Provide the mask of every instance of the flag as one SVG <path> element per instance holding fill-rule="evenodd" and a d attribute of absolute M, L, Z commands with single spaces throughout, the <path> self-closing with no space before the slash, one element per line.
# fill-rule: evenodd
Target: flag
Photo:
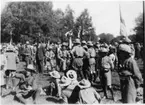
<path fill-rule="evenodd" d="M 127 34 L 125 22 L 122 16 L 121 11 L 120 5 L 119 4 L 120 14 L 120 35 L 123 36 L 127 37 Z"/>

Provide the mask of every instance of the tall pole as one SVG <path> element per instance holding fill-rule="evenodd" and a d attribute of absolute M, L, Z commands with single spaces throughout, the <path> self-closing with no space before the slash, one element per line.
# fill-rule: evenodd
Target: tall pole
<path fill-rule="evenodd" d="M 145 35 L 144 37 L 145 33 L 145 26 L 144 25 L 145 15 L 144 11 L 145 13 L 145 1 L 143 1 L 143 38 L 144 40 L 143 45 L 144 51 L 143 52 L 145 55 L 145 47 L 144 49 L 145 45 Z M 143 90 L 143 103 L 145 103 L 145 80 L 143 80 L 144 82 L 144 84 L 143 87 L 144 85 Z M 145 60 L 145 56 L 143 56 L 143 64 Z M 145 65 L 143 66 L 144 68 L 144 76 L 145 74 Z"/>

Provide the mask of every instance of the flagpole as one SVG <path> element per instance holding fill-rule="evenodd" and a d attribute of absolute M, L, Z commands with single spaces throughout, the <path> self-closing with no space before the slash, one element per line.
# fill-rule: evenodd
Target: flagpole
<path fill-rule="evenodd" d="M 145 2 L 143 0 L 143 23 L 144 23 L 145 17 L 145 12 L 144 14 L 145 10 Z M 144 48 L 145 46 L 145 35 L 144 37 L 145 34 L 145 30 L 144 32 L 145 28 L 144 24 L 143 25 L 143 40 L 144 38 L 143 46 Z M 145 79 L 143 85 L 144 83 L 143 87 L 144 85 L 143 90 L 144 94 L 143 95 L 143 103 L 145 103 Z M 145 61 L 145 55 L 143 58 L 143 61 Z M 144 49 L 143 53 L 144 52 L 145 54 L 145 47 Z M 144 74 L 145 76 L 145 72 L 144 70 Z M 144 68 L 145 70 L 145 65 Z"/>

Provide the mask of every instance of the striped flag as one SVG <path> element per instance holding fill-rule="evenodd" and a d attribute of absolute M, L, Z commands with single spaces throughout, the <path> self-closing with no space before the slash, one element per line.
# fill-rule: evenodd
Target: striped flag
<path fill-rule="evenodd" d="M 120 5 L 119 4 L 120 14 L 120 35 L 123 36 L 127 37 L 128 35 L 127 34 L 125 22 L 122 16 L 121 11 Z"/>

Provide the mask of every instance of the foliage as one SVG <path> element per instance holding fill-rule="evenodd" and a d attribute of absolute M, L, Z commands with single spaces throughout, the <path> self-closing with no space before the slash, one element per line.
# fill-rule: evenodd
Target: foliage
<path fill-rule="evenodd" d="M 1 15 L 1 32 L 2 42 L 9 42 L 10 40 L 10 35 L 12 35 L 14 43 L 15 42 L 24 42 L 27 40 L 31 40 L 31 42 L 36 42 L 34 41 L 41 40 L 47 42 L 47 40 L 55 40 L 56 42 L 61 41 L 67 41 L 68 39 L 65 35 L 65 33 L 71 30 L 73 31 L 73 39 L 77 37 L 78 31 L 80 25 L 82 27 L 81 31 L 81 35 L 83 39 L 85 39 L 94 40 L 95 34 L 94 29 L 92 25 L 92 21 L 91 16 L 90 17 L 87 9 L 84 10 L 78 18 L 74 19 L 74 12 L 70 7 L 69 5 L 67 6 L 65 11 L 63 12 L 61 9 L 53 10 L 53 3 L 51 2 L 9 2 L 8 6 L 5 8 Z"/>
<path fill-rule="evenodd" d="M 102 34 L 98 35 L 100 38 L 100 42 L 104 42 L 109 44 L 110 43 L 113 38 L 114 40 L 114 36 L 112 34 L 108 33 L 107 34 L 105 33 L 100 33 Z"/>
<path fill-rule="evenodd" d="M 135 26 L 134 30 L 136 33 L 136 41 L 139 42 L 143 43 L 143 38 L 144 40 L 143 36 L 144 34 L 143 29 L 144 31 L 143 26 L 143 14 L 141 14 L 136 18 L 135 23 L 136 21 L 136 28 Z"/>

